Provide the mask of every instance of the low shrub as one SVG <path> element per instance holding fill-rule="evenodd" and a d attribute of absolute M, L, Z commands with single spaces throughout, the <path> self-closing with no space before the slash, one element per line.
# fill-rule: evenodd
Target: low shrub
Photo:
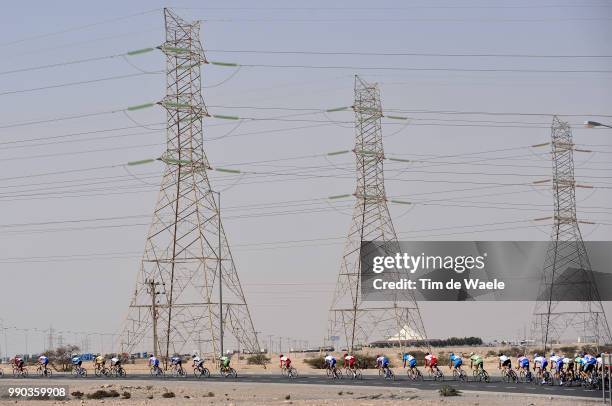
<path fill-rule="evenodd" d="M 439 388 L 439 392 L 440 396 L 448 397 L 449 396 L 458 396 L 462 393 L 460 391 L 448 385 L 443 385 L 443 386 Z"/>
<path fill-rule="evenodd" d="M 255 355 L 250 355 L 247 359 L 247 364 L 250 365 L 265 365 L 270 363 L 271 359 L 264 354 L 253 354 Z"/>

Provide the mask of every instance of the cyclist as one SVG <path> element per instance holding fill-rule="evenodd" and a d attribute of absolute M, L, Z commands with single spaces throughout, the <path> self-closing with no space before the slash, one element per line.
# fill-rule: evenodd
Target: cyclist
<path fill-rule="evenodd" d="M 180 356 L 173 356 L 171 359 L 171 363 L 175 369 L 175 370 L 180 371 L 182 371 L 182 360 Z"/>
<path fill-rule="evenodd" d="M 282 354 L 281 353 L 279 358 L 280 360 L 280 368 L 286 370 L 287 370 L 290 368 L 291 364 L 291 359 L 287 356 Z"/>
<path fill-rule="evenodd" d="M 192 357 L 192 367 L 195 369 L 202 370 L 204 367 L 204 360 L 201 358 L 196 354 L 195 353 Z"/>
<path fill-rule="evenodd" d="M 337 361 L 335 357 L 333 355 L 327 354 L 326 355 L 324 359 L 327 370 L 328 369 L 333 371 L 336 366 Z"/>
<path fill-rule="evenodd" d="M 101 370 L 104 368 L 106 361 L 105 357 L 98 353 L 94 359 L 94 369 L 97 370 Z"/>
<path fill-rule="evenodd" d="M 517 365 L 516 367 L 517 371 L 520 370 L 524 371 L 525 377 L 528 382 L 531 381 L 530 362 L 526 354 L 521 355 L 517 360 Z"/>
<path fill-rule="evenodd" d="M 416 358 L 412 355 L 406 352 L 403 356 L 403 367 L 406 368 L 407 366 L 411 370 L 416 367 L 417 362 Z"/>
<path fill-rule="evenodd" d="M 585 375 L 586 375 L 593 372 L 597 363 L 597 359 L 594 356 L 587 352 L 584 356 L 583 358 L 584 362 L 584 369 Z"/>
<path fill-rule="evenodd" d="M 549 359 L 551 368 L 551 370 L 554 370 L 554 376 L 560 380 L 560 384 L 562 385 L 562 380 L 561 373 L 563 369 L 563 360 L 564 356 L 562 355 L 557 355 L 553 352 L 551 352 L 551 355 Z"/>
<path fill-rule="evenodd" d="M 407 353 L 405 354 L 404 355 L 404 369 L 408 364 L 409 370 L 412 373 L 415 369 L 417 365 L 417 359 L 412 355 Z"/>
<path fill-rule="evenodd" d="M 544 356 L 539 356 L 536 352 L 534 355 L 534 370 L 538 376 L 540 376 L 543 378 L 543 376 L 548 364 L 548 362 Z M 547 382 L 543 379 L 542 382 L 543 385 Z"/>
<path fill-rule="evenodd" d="M 160 372 L 161 370 L 159 366 L 160 361 L 153 355 L 151 355 L 148 363 L 151 368 L 156 372 Z"/>
<path fill-rule="evenodd" d="M 71 362 L 73 366 L 73 367 L 76 371 L 80 371 L 80 370 L 82 367 L 82 360 L 80 356 L 75 354 L 71 358 Z"/>
<path fill-rule="evenodd" d="M 222 372 L 228 370 L 229 370 L 231 359 L 228 355 L 229 354 L 229 350 L 225 355 L 223 355 L 219 358 L 221 366 L 221 370 Z"/>
<path fill-rule="evenodd" d="M 436 371 L 439 371 L 438 366 L 438 360 L 436 356 L 427 352 L 425 355 L 425 368 L 429 368 L 430 371 L 433 375 L 434 371 L 434 367 Z"/>
<path fill-rule="evenodd" d="M 381 368 L 385 375 L 386 378 L 389 373 L 389 365 L 390 361 L 389 360 L 386 356 L 382 355 L 378 355 L 376 359 L 377 367 L 377 368 Z"/>
<path fill-rule="evenodd" d="M 407 353 L 403 353 L 402 357 L 403 367 L 404 368 L 406 368 L 407 364 L 408 364 L 409 358 L 410 355 Z"/>
<path fill-rule="evenodd" d="M 470 368 L 474 370 L 484 370 L 483 366 L 484 362 L 481 356 L 472 352 L 470 354 Z"/>
<path fill-rule="evenodd" d="M 15 369 L 20 372 L 23 372 L 24 365 L 25 363 L 22 357 L 16 355 L 13 360 L 13 364 Z"/>
<path fill-rule="evenodd" d="M 115 367 L 113 368 L 118 369 L 121 367 L 121 361 L 117 356 L 113 356 L 115 357 L 112 357 L 110 361 L 111 361 L 111 367 Z"/>
<path fill-rule="evenodd" d="M 502 369 L 503 367 L 503 372 L 506 373 L 512 368 L 511 363 L 511 359 L 502 352 L 499 352 L 498 357 L 499 355 L 498 369 Z"/>
<path fill-rule="evenodd" d="M 45 373 L 46 374 L 47 367 L 49 362 L 49 358 L 45 355 L 43 353 L 38 359 L 38 364 L 43 367 L 43 370 Z"/>
<path fill-rule="evenodd" d="M 346 368 L 350 368 L 348 369 L 353 370 L 355 369 L 356 357 L 351 354 L 345 353 L 343 359 L 343 367 Z"/>
<path fill-rule="evenodd" d="M 563 357 L 563 362 L 565 366 L 566 375 L 568 380 L 571 381 L 574 379 L 574 371 L 575 359 L 573 358 L 567 357 Z"/>
<path fill-rule="evenodd" d="M 451 352 L 449 358 L 449 368 L 452 370 L 457 370 L 460 374 L 461 372 L 461 366 L 463 362 L 462 359 L 461 354 L 457 355 Z"/>

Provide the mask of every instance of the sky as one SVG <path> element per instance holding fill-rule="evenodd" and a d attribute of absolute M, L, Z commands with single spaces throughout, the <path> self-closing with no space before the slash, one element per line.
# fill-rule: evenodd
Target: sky
<path fill-rule="evenodd" d="M 255 325 L 262 337 L 290 337 L 319 345 L 325 333 L 328 311 L 351 218 L 352 199 L 329 201 L 328 196 L 354 192 L 353 155 L 324 156 L 329 152 L 351 149 L 355 139 L 351 111 L 326 113 L 321 110 L 352 105 L 354 74 L 380 85 L 383 110 L 409 120 L 382 120 L 386 155 L 414 161 L 385 163 L 387 195 L 418 204 L 389 206 L 401 240 L 547 240 L 551 221 L 532 221 L 552 214 L 552 196 L 547 186 L 530 184 L 551 177 L 548 149 L 529 146 L 549 141 L 552 113 L 571 123 L 576 144 L 591 152 L 575 153 L 577 181 L 595 187 L 577 190 L 578 216 L 595 224 L 582 224 L 584 239 L 609 241 L 612 229 L 611 130 L 583 128 L 585 119 L 612 123 L 611 4 L 600 1 L 391 1 L 373 2 L 211 1 L 144 1 L 110 2 L 34 1 L 8 2 L 0 15 L 0 229 L 0 318 L 8 329 L 5 345 L 0 334 L 0 353 L 35 352 L 47 344 L 45 329 L 61 330 L 64 341 L 80 344 L 87 338 L 92 349 L 107 351 L 126 314 L 163 168 L 160 163 L 125 168 L 126 162 L 157 157 L 163 152 L 165 113 L 159 107 L 125 113 L 124 108 L 162 99 L 165 90 L 164 59 L 160 51 L 124 57 L 125 52 L 161 45 L 164 35 L 162 7 L 171 7 L 186 20 L 202 20 L 201 38 L 208 60 L 259 66 L 227 67 L 209 64 L 203 68 L 203 94 L 210 113 L 243 117 L 242 121 L 205 120 L 205 148 L 211 165 L 249 171 L 288 172 L 287 176 L 210 174 L 213 187 L 223 193 L 222 217 Z M 480 303 L 422 303 L 422 313 L 429 337 L 476 335 L 488 340 L 518 338 L 527 329 L 533 305 L 526 303 L 493 303 L 484 311 Z"/>

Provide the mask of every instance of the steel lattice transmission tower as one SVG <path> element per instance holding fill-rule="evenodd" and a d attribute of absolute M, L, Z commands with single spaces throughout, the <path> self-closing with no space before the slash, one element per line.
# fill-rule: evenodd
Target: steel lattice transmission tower
<path fill-rule="evenodd" d="M 202 117 L 207 115 L 201 92 L 201 65 L 206 61 L 199 38 L 199 23 L 187 23 L 166 8 L 165 13 L 166 40 L 161 48 L 165 55 L 167 76 L 166 95 L 161 104 L 167 110 L 167 148 L 162 158 L 165 168 L 159 195 L 148 234 L 134 293 L 121 339 L 123 351 L 133 351 L 138 344 L 143 349 L 158 351 L 156 355 L 166 356 L 187 351 L 198 351 L 204 354 L 219 354 L 223 349 L 223 330 L 227 331 L 228 348 L 259 351 L 257 337 L 220 218 L 220 207 L 216 192 L 212 190 L 207 174 L 209 164 L 203 149 Z"/>
<path fill-rule="evenodd" d="M 330 311 L 329 320 L 329 337 L 337 336 L 345 340 L 347 347 L 352 351 L 355 346 L 368 344 L 372 340 L 387 339 L 409 331 L 415 333 L 422 339 L 427 339 L 419 308 L 414 296 L 404 296 L 402 300 L 394 298 L 387 302 L 364 302 L 361 297 L 360 274 L 362 241 L 375 241 L 386 242 L 385 246 L 399 253 L 399 245 L 387 204 L 387 198 L 385 192 L 383 166 L 384 154 L 381 125 L 382 111 L 378 84 L 369 84 L 356 75 L 355 79 L 354 96 L 355 126 L 356 136 L 354 152 L 356 157 L 357 184 L 355 193 L 356 201 Z M 398 340 L 398 345 L 404 346 L 404 340 Z"/>
<path fill-rule="evenodd" d="M 573 151 L 576 150 L 569 124 L 560 120 L 555 116 L 552 123 L 552 137 L 551 142 L 553 170 L 554 222 L 551 237 L 551 242 L 547 251 L 538 298 L 534 312 L 534 338 L 539 338 L 546 350 L 551 343 L 561 338 L 564 332 L 571 330 L 576 333 L 589 336 L 596 344 L 612 342 L 610 330 L 594 278 L 593 272 L 579 226 L 576 209 L 575 188 L 583 185 L 575 183 Z M 573 302 L 574 292 L 579 292 L 583 300 Z"/>

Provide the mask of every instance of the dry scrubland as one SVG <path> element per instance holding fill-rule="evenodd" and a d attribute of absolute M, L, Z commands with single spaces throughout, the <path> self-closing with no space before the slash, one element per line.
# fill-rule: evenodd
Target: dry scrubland
<path fill-rule="evenodd" d="M 204 381 L 167 381 L 154 383 L 150 381 L 133 381 L 121 383 L 103 384 L 91 381 L 67 379 L 56 384 L 69 384 L 71 393 L 82 392 L 80 399 L 72 395 L 69 400 L 59 401 L 27 401 L 1 400 L 0 405 L 18 404 L 23 405 L 59 404 L 74 405 L 121 405 L 125 406 L 138 405 L 212 405 L 216 404 L 231 405 L 394 405 L 445 405 L 496 406 L 500 405 L 553 406 L 598 405 L 600 401 L 561 397 L 473 392 L 463 392 L 459 397 L 440 397 L 437 391 L 412 389 L 361 388 L 344 385 L 259 384 L 223 382 L 208 383 Z M 99 399 L 90 399 L 86 396 L 102 390 L 109 394 L 115 391 L 118 396 Z"/>

